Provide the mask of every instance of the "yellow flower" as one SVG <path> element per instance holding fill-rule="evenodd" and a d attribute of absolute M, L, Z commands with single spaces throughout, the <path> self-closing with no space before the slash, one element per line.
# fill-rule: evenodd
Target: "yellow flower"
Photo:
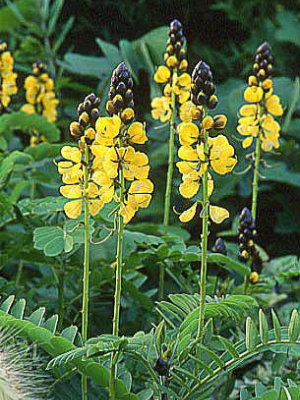
<path fill-rule="evenodd" d="M 182 104 L 181 105 L 179 109 L 179 118 L 184 122 L 190 122 L 194 119 L 199 119 L 201 116 L 202 112 L 202 108 L 198 106 L 198 107 L 191 101 L 187 101 Z"/>
<path fill-rule="evenodd" d="M 266 107 L 268 111 L 269 112 L 275 116 L 282 116 L 283 114 L 283 109 L 280 103 L 280 100 L 278 96 L 276 95 L 272 95 L 266 99 Z"/>
<path fill-rule="evenodd" d="M 247 87 L 244 93 L 244 97 L 245 101 L 252 103 L 251 102 L 257 103 L 261 101 L 264 93 L 262 88 L 257 86 L 249 86 L 251 87 Z"/>
<path fill-rule="evenodd" d="M 182 223 L 186 223 L 191 221 L 194 217 L 196 213 L 198 203 L 196 201 L 190 208 L 184 211 L 184 212 L 180 214 L 179 219 Z"/>
<path fill-rule="evenodd" d="M 146 134 L 145 127 L 142 123 L 138 122 L 133 122 L 130 126 L 127 132 L 129 137 L 129 141 L 132 143 L 141 144 L 143 144 L 148 140 Z"/>
<path fill-rule="evenodd" d="M 229 143 L 227 138 L 223 135 L 220 135 L 214 138 L 209 138 L 208 141 L 210 149 L 209 156 L 209 162 L 213 170 L 219 174 L 222 175 L 232 171 L 237 162 L 237 158 L 234 155 L 234 149 Z"/>
<path fill-rule="evenodd" d="M 155 82 L 160 83 L 166 83 L 170 79 L 171 73 L 169 69 L 165 66 L 159 66 L 156 71 L 154 77 Z"/>
<path fill-rule="evenodd" d="M 278 148 L 279 147 L 279 143 L 278 139 L 279 139 L 280 126 L 277 121 L 275 121 L 273 117 L 269 114 L 264 118 L 262 125 L 264 135 L 261 138 L 262 144 L 262 148 L 265 152 L 269 152 L 270 151 L 274 148 Z"/>
<path fill-rule="evenodd" d="M 133 198 L 137 205 L 141 208 L 146 208 L 148 207 L 151 200 L 154 187 L 153 183 L 148 179 L 139 179 L 141 180 L 136 180 L 132 182 L 128 191 L 128 197 L 129 197 Z"/>
<path fill-rule="evenodd" d="M 229 218 L 229 214 L 228 210 L 222 207 L 221 207 L 210 205 L 209 207 L 209 211 L 210 217 L 212 221 L 218 224 L 222 223 L 225 219 Z"/>
<path fill-rule="evenodd" d="M 173 80 L 172 90 L 173 89 L 178 98 L 179 103 L 181 104 L 185 102 L 189 99 L 190 95 L 191 83 L 191 76 L 187 73 L 183 73 L 182 75 L 175 77 L 177 78 Z"/>
<path fill-rule="evenodd" d="M 123 204 L 122 203 L 120 209 L 119 214 L 123 216 L 124 222 L 126 225 L 132 219 L 139 208 L 147 208 L 151 200 L 154 187 L 152 182 L 148 179 L 142 179 L 140 180 L 136 180 L 132 182 L 129 188 L 128 193 Z"/>
<path fill-rule="evenodd" d="M 201 181 L 204 171 L 203 165 L 199 171 L 194 170 L 190 170 L 187 174 L 183 174 L 182 179 L 183 181 L 179 187 L 179 191 L 182 196 L 186 198 L 191 198 L 195 195 L 197 194 Z M 208 174 L 208 194 L 210 197 L 212 193 L 214 188 L 214 183 L 210 174 Z"/>
<path fill-rule="evenodd" d="M 169 120 L 171 116 L 171 113 L 170 98 L 163 96 L 161 97 L 157 97 L 152 100 L 151 105 L 152 108 L 151 113 L 153 118 L 156 119 L 160 119 L 161 122 L 165 122 Z"/>
<path fill-rule="evenodd" d="M 181 145 L 189 145 L 194 143 L 198 140 L 199 136 L 199 128 L 194 124 L 190 122 L 183 122 L 178 125 L 179 142 L 180 140 Z"/>
<path fill-rule="evenodd" d="M 64 160 L 58 162 L 58 171 L 62 176 L 62 181 L 67 184 L 72 184 L 77 183 L 82 179 L 83 173 L 81 163 L 81 153 L 79 149 L 75 147 L 68 146 L 64 146 L 61 150 L 61 154 Z"/>
<path fill-rule="evenodd" d="M 148 157 L 144 153 L 136 152 L 132 146 L 127 146 L 129 147 L 115 148 L 113 147 L 109 148 L 107 152 L 103 161 L 103 168 L 107 175 L 111 178 L 116 178 L 118 175 L 119 166 L 121 163 L 124 171 L 124 177 L 128 180 L 133 180 L 134 178 L 141 179 L 146 179 L 148 176 L 150 170 Z"/>
<path fill-rule="evenodd" d="M 82 210 L 83 200 L 88 202 L 89 211 L 92 216 L 97 215 L 104 205 L 103 199 L 96 199 L 100 195 L 98 186 L 94 182 L 89 182 L 87 191 L 86 192 L 82 185 L 66 185 L 61 187 L 60 190 L 61 194 L 66 198 L 71 199 L 76 199 L 78 200 L 73 200 L 65 204 L 64 209 L 65 212 L 68 217 L 74 219 L 78 218 L 81 214 Z"/>
<path fill-rule="evenodd" d="M 25 104 L 21 107 L 20 111 L 22 111 L 28 114 L 33 114 L 35 113 L 35 109 L 34 105 L 30 104 Z"/>
<path fill-rule="evenodd" d="M 95 126 L 96 132 L 97 132 L 94 144 L 97 144 L 107 146 L 113 146 L 115 142 L 116 137 L 119 135 L 121 126 L 121 119 L 116 115 L 112 116 L 114 117 L 102 117 L 97 119 Z"/>

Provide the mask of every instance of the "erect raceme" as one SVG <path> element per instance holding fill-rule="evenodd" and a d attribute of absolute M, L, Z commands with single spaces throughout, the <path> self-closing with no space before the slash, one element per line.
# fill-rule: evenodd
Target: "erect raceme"
<path fill-rule="evenodd" d="M 123 216 L 124 222 L 128 224 L 139 208 L 147 208 L 151 200 L 153 189 L 153 184 L 148 178 L 150 169 L 147 155 L 134 149 L 133 144 L 144 144 L 147 140 L 144 123 L 123 121 L 122 114 L 126 109 L 113 112 L 110 117 L 99 117 L 99 108 L 100 100 L 93 94 L 89 94 L 78 107 L 78 120 L 71 123 L 70 128 L 72 136 L 79 138 L 77 147 L 64 146 L 61 153 L 63 158 L 58 164 L 58 170 L 62 175 L 62 180 L 68 186 L 63 186 L 60 190 L 63 196 L 72 199 L 78 199 L 66 204 L 64 210 L 69 218 L 77 218 L 81 213 L 83 201 L 88 201 L 91 215 L 96 215 L 106 203 L 111 202 L 114 198 L 119 204 L 119 214 Z M 88 154 L 88 191 L 81 189 L 84 176 L 83 172 L 86 162 L 86 154 Z M 132 79 L 126 66 L 122 63 L 122 68 L 118 67 L 114 72 L 122 70 Z M 125 187 L 120 197 L 120 173 Z M 85 158 L 84 163 L 82 161 L 84 154 Z"/>
<path fill-rule="evenodd" d="M 198 193 L 200 185 L 203 183 L 204 176 L 207 181 L 207 196 L 210 197 L 214 189 L 214 185 L 213 178 L 211 174 L 213 172 L 223 175 L 232 171 L 237 161 L 233 148 L 229 143 L 227 137 L 219 132 L 226 126 L 227 119 L 225 115 L 218 115 L 214 117 L 207 114 L 207 104 L 204 103 L 195 122 L 182 122 L 178 127 L 179 139 L 181 146 L 178 151 L 178 155 L 181 161 L 177 162 L 177 166 L 182 176 L 182 182 L 179 188 L 181 195 L 186 198 L 192 198 Z M 200 82 L 204 81 L 209 77 L 213 87 L 212 74 L 208 65 L 200 61 L 195 68 L 193 74 L 193 89 Z M 220 223 L 229 216 L 228 211 L 223 208 L 210 205 L 209 208 L 211 218 L 215 223 Z M 191 208 L 181 214 L 180 219 L 183 223 L 189 221 L 195 216 L 198 202 L 196 201 Z M 201 89 L 197 93 L 194 91 L 192 99 L 194 108 L 199 106 L 198 96 L 203 94 Z M 198 102 L 195 105 L 194 101 Z"/>
<path fill-rule="evenodd" d="M 239 254 L 239 260 L 245 262 L 250 263 L 252 271 L 250 278 L 250 282 L 257 283 L 259 277 L 257 272 L 260 272 L 261 266 L 261 259 L 255 245 L 255 241 L 257 237 L 257 233 L 255 227 L 255 222 L 249 209 L 245 207 L 240 214 L 238 232 Z"/>
<path fill-rule="evenodd" d="M 253 143 L 253 139 L 259 140 L 263 151 L 268 152 L 279 147 L 280 124 L 274 118 L 283 115 L 283 109 L 280 103 L 279 97 L 273 93 L 273 83 L 272 79 L 273 61 L 270 45 L 265 41 L 258 48 L 256 52 L 255 61 L 253 65 L 252 72 L 248 79 L 248 86 L 244 93 L 244 99 L 248 104 L 244 105 L 240 108 L 238 125 L 237 129 L 240 134 L 247 137 L 243 141 L 243 147 L 248 148 Z"/>
<path fill-rule="evenodd" d="M 18 89 L 16 83 L 17 75 L 14 71 L 14 60 L 12 55 L 7 49 L 7 44 L 4 42 L 0 42 L 0 115 L 7 112 L 7 108 L 10 103 L 12 95 L 16 94 Z"/>
<path fill-rule="evenodd" d="M 152 111 L 152 117 L 163 122 L 170 120 L 172 113 L 172 93 L 175 93 L 175 104 L 177 109 L 188 101 L 190 96 L 191 78 L 189 74 L 185 72 L 188 66 L 188 63 L 186 57 L 186 53 L 183 47 L 185 39 L 184 36 L 181 22 L 175 19 L 170 24 L 169 33 L 169 37 L 166 44 L 166 51 L 164 57 L 165 65 L 158 66 L 153 79 L 158 83 L 165 84 L 163 92 L 163 96 L 154 98 L 151 103 Z"/>
<path fill-rule="evenodd" d="M 27 77 L 24 85 L 26 93 L 26 101 L 28 102 L 21 107 L 21 111 L 31 114 L 37 113 L 42 115 L 50 122 L 55 122 L 57 118 L 57 108 L 59 101 L 56 97 L 54 89 L 55 85 L 54 80 L 50 78 L 48 74 L 46 65 L 43 62 L 39 61 L 34 63 L 32 67 L 32 74 Z"/>
<path fill-rule="evenodd" d="M 96 137 L 95 122 L 99 115 L 99 111 L 100 99 L 93 93 L 85 97 L 83 101 L 78 107 L 77 111 L 78 115 L 78 120 L 70 124 L 70 134 L 77 139 L 78 147 L 68 146 L 64 146 L 61 151 L 62 158 L 57 161 L 58 171 L 62 176 L 62 180 L 64 185 L 60 187 L 60 191 L 63 196 L 71 200 L 64 207 L 64 211 L 69 218 L 77 218 L 81 215 L 84 203 L 88 204 L 90 215 L 95 216 L 101 210 L 105 203 L 110 202 L 114 194 L 112 182 L 107 182 L 107 186 L 103 188 L 98 185 L 95 179 L 95 175 L 96 171 L 93 164 L 95 158 L 91 150 L 91 146 L 94 142 Z"/>

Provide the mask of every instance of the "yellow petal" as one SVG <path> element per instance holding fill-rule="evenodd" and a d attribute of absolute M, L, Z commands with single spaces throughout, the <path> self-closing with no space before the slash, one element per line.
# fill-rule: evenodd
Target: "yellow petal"
<path fill-rule="evenodd" d="M 211 217 L 212 221 L 218 224 L 222 223 L 225 219 L 229 218 L 229 213 L 226 209 L 221 207 L 209 205 L 210 219 Z"/>
<path fill-rule="evenodd" d="M 186 180 L 182 182 L 179 187 L 179 191 L 182 196 L 186 198 L 191 198 L 195 195 L 196 195 L 199 189 L 199 181 Z"/>
<path fill-rule="evenodd" d="M 170 78 L 171 74 L 169 69 L 165 66 L 159 66 L 155 73 L 154 78 L 155 82 L 160 83 L 166 83 Z"/>
<path fill-rule="evenodd" d="M 243 148 L 247 148 L 250 147 L 253 141 L 253 138 L 254 137 L 251 136 L 247 137 L 247 138 L 243 140 L 242 145 Z"/>
<path fill-rule="evenodd" d="M 143 144 L 148 140 L 147 138 L 145 129 L 143 124 L 139 122 L 135 122 L 131 124 L 128 130 L 128 134 L 130 138 L 131 142 L 138 144 Z"/>
<path fill-rule="evenodd" d="M 264 93 L 262 87 L 252 86 L 251 87 L 247 87 L 247 88 L 244 93 L 244 97 L 245 101 L 250 102 L 256 103 L 261 101 Z"/>
<path fill-rule="evenodd" d="M 89 200 L 88 206 L 90 213 L 92 216 L 96 216 L 100 211 L 103 207 L 104 206 L 104 202 L 101 200 Z"/>
<path fill-rule="evenodd" d="M 82 209 L 82 200 L 76 200 L 68 202 L 64 206 L 64 210 L 66 214 L 69 218 L 75 219 L 79 217 L 81 213 Z"/>
<path fill-rule="evenodd" d="M 188 122 L 183 122 L 178 125 L 178 130 L 179 138 L 181 145 L 188 145 L 192 144 L 196 142 L 199 136 L 199 128 L 194 123 Z"/>
<path fill-rule="evenodd" d="M 180 213 L 179 219 L 182 223 L 186 223 L 192 220 L 194 217 L 196 213 L 197 205 L 199 203 L 195 202 L 190 208 L 186 210 L 181 214 Z"/>
<path fill-rule="evenodd" d="M 68 160 L 70 160 L 76 163 L 80 163 L 81 161 L 81 153 L 79 149 L 75 147 L 68 146 L 64 146 L 61 150 L 61 153 L 62 157 Z"/>
<path fill-rule="evenodd" d="M 80 185 L 66 185 L 60 187 L 60 193 L 66 198 L 73 199 L 78 198 L 82 196 L 82 190 Z"/>

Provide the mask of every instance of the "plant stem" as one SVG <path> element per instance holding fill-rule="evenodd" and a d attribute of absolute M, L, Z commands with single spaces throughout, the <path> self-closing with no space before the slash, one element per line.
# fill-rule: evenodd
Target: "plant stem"
<path fill-rule="evenodd" d="M 89 145 L 85 144 L 85 150 L 84 181 L 84 189 L 85 193 L 84 202 L 84 263 L 83 286 L 83 290 L 82 313 L 82 338 L 84 344 L 87 340 L 88 334 L 88 316 L 89 294 L 89 217 L 88 198 L 87 198 L 89 174 L 88 168 L 89 160 L 89 151 L 88 146 Z M 87 400 L 87 377 L 84 375 L 82 375 L 82 400 Z"/>
<path fill-rule="evenodd" d="M 64 260 L 63 260 L 61 268 L 61 270 L 58 275 L 58 302 L 59 302 L 58 306 L 59 322 L 58 327 L 59 331 L 60 331 L 63 325 L 64 313 L 65 309 L 64 298 L 64 276 L 65 272 L 64 268 Z"/>
<path fill-rule="evenodd" d="M 259 134 L 256 139 L 255 158 L 254 174 L 253 181 L 252 203 L 252 216 L 254 220 L 256 219 L 257 207 L 258 186 L 259 178 L 259 174 L 260 154 L 260 141 Z"/>
<path fill-rule="evenodd" d="M 164 214 L 163 227 L 163 231 L 164 235 L 167 235 L 168 231 L 171 197 L 172 187 L 172 183 L 174 164 L 174 139 L 175 131 L 176 101 L 176 95 L 173 89 L 171 92 L 171 107 L 170 128 L 169 145 L 168 166 L 166 187 L 165 194 Z M 159 280 L 159 285 L 158 296 L 159 300 L 163 299 L 164 289 L 164 277 L 165 275 L 164 266 L 163 263 L 160 267 Z M 172 77 L 171 87 L 172 86 L 177 77 L 177 72 L 178 71 L 174 70 Z"/>
<path fill-rule="evenodd" d="M 117 244 L 116 267 L 115 286 L 114 305 L 113 328 L 113 336 L 119 336 L 120 312 L 120 305 L 122 285 L 122 257 L 123 237 L 124 225 L 123 216 L 119 214 L 118 221 L 118 235 Z M 116 352 L 113 352 L 111 357 L 110 370 L 110 387 L 109 400 L 115 400 L 115 382 L 117 370 L 117 356 Z M 119 172 L 120 190 L 120 205 L 124 204 L 124 187 L 125 189 L 124 173 L 122 165 Z"/>
<path fill-rule="evenodd" d="M 199 359 L 200 355 L 200 346 L 202 343 L 204 334 L 203 330 L 204 326 L 205 308 L 206 286 L 207 262 L 207 245 L 208 239 L 209 207 L 208 184 L 208 164 L 207 168 L 204 173 L 202 179 L 202 203 L 203 207 L 202 212 L 202 224 L 201 247 L 202 250 L 201 255 L 201 259 L 200 280 L 199 284 L 200 288 L 200 294 L 199 315 L 197 337 L 196 357 Z M 208 143 L 208 133 L 205 129 L 203 133 L 204 147 L 205 161 L 208 162 L 208 154 L 209 150 Z M 198 372 L 198 365 L 196 362 L 194 369 L 196 375 Z"/>

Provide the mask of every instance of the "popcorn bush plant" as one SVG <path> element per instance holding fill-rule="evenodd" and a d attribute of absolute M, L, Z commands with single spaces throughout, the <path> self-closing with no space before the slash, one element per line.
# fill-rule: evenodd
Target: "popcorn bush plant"
<path fill-rule="evenodd" d="M 139 208 L 146 208 L 150 203 L 154 187 L 149 177 L 150 168 L 147 154 L 135 150 L 134 145 L 144 144 L 147 140 L 145 125 L 134 120 L 133 81 L 129 71 L 125 64 L 121 63 L 114 71 L 112 75 L 108 101 L 106 107 L 109 117 L 99 117 L 99 110 L 100 100 L 93 94 L 88 95 L 78 107 L 78 120 L 71 123 L 70 127 L 71 135 L 78 139 L 78 147 L 64 146 L 61 152 L 63 159 L 58 162 L 58 170 L 62 177 L 63 185 L 60 189 L 61 195 L 72 200 L 64 205 L 65 214 L 70 218 L 78 218 L 84 211 L 85 241 L 82 314 L 82 336 L 84 343 L 88 336 L 89 269 L 89 217 L 97 215 L 104 205 L 114 200 L 117 204 L 115 211 L 118 221 L 117 226 L 118 233 L 116 261 L 116 273 L 113 326 L 113 335 L 119 336 L 121 287 L 122 283 L 122 253 L 124 224 L 129 223 Z M 110 398 L 115 400 L 115 381 L 118 355 L 112 352 L 110 384 Z M 87 393 L 86 378 L 83 376 L 83 392 L 86 399 Z"/>
<path fill-rule="evenodd" d="M 261 282 L 260 274 L 264 266 L 260 250 L 257 246 L 256 220 L 260 167 L 264 154 L 279 148 L 280 125 L 276 118 L 284 114 L 279 97 L 273 93 L 273 59 L 270 45 L 266 41 L 259 46 L 244 95 L 245 104 L 240 107 L 237 131 L 243 136 L 242 149 L 254 148 L 253 159 L 254 167 L 251 211 L 245 206 L 240 214 L 238 224 L 238 261 L 229 257 L 233 247 L 218 236 L 209 252 L 209 228 L 211 224 L 220 224 L 229 217 L 229 210 L 214 203 L 214 195 L 222 184 L 222 178 L 215 185 L 216 177 L 233 173 L 238 160 L 235 150 L 224 133 L 228 117 L 214 111 L 218 103 L 213 75 L 210 66 L 203 61 L 198 62 L 190 76 L 187 71 L 188 65 L 184 43 L 183 27 L 180 21 L 174 19 L 169 26 L 164 63 L 155 70 L 154 81 L 164 85 L 162 96 L 151 99 L 151 116 L 169 127 L 168 168 L 165 187 L 163 237 L 143 233 L 143 240 L 136 245 L 137 257 L 132 259 L 124 254 L 124 232 L 130 236 L 132 228 L 125 231 L 140 209 L 148 208 L 155 192 L 150 176 L 149 156 L 141 150 L 148 140 L 145 123 L 137 121 L 132 76 L 126 64 L 122 62 L 112 72 L 104 116 L 101 110 L 101 98 L 91 92 L 79 103 L 75 120 L 69 126 L 71 142 L 58 149 L 62 155 L 55 161 L 62 183 L 59 189 L 65 217 L 83 226 L 83 250 L 81 304 L 81 334 L 73 325 L 60 332 L 57 315 L 44 319 L 45 308 L 40 307 L 28 317 L 25 312 L 25 300 L 9 296 L 0 306 L 0 325 L 11 327 L 19 334 L 32 340 L 52 357 L 47 369 L 55 369 L 56 384 L 73 377 L 76 371 L 81 374 L 81 399 L 87 400 L 100 384 L 111 400 L 162 400 L 211 398 L 217 390 L 221 400 L 223 392 L 229 399 L 231 382 L 216 387 L 217 379 L 232 378 L 235 370 L 251 360 L 255 361 L 265 351 L 279 351 L 275 347 L 279 344 L 281 353 L 290 347 L 300 346 L 300 318 L 297 309 L 292 312 L 288 327 L 281 327 L 276 312 L 271 312 L 272 330 L 263 311 L 259 310 L 258 329 L 252 317 L 247 317 L 245 333 L 241 330 L 245 314 L 251 312 L 258 305 L 251 289 Z M 139 331 L 130 337 L 127 325 L 121 329 L 121 297 L 131 284 L 129 274 L 145 278 L 139 271 L 150 263 L 154 268 L 159 264 L 158 300 L 164 299 L 165 266 L 173 265 L 168 271 L 184 292 L 172 294 L 167 300 L 157 302 L 158 320 L 151 320 L 152 310 L 146 315 L 154 325 L 149 332 Z M 112 334 L 97 333 L 96 337 L 90 337 L 90 288 L 94 283 L 91 278 L 91 255 L 101 251 L 101 246 L 111 235 L 116 235 L 115 263 L 105 260 L 98 269 L 114 267 Z M 0 397 L 4 399 L 33 399 L 49 394 L 44 385 L 44 376 L 29 379 L 28 356 L 24 352 L 24 363 L 16 361 L 18 348 L 2 346 Z M 55 86 L 43 62 L 37 62 L 24 84 L 26 101 L 21 110 L 28 114 L 38 114 L 52 125 L 57 119 L 58 100 L 55 93 Z M 184 224 L 194 221 L 201 226 L 200 244 L 189 251 L 182 237 L 169 235 L 169 221 L 171 205 L 174 163 L 181 177 L 178 191 L 188 208 L 179 213 L 179 221 Z M 3 42 L 0 46 L 0 114 L 8 114 L 11 98 L 17 91 L 13 57 Z M 93 227 L 109 207 L 113 227 L 108 236 L 98 243 L 92 241 Z M 59 226 L 52 226 L 50 217 L 43 235 L 43 244 L 48 237 L 47 228 L 53 228 L 62 242 L 73 232 Z M 140 292 L 132 283 L 133 299 L 147 303 L 156 292 L 151 288 L 147 294 Z M 32 152 L 44 146 L 45 137 L 39 132 L 32 132 L 31 142 Z M 73 254 L 64 247 L 59 254 L 64 263 Z M 214 286 L 207 274 L 208 266 L 216 269 Z M 268 290 L 277 283 L 274 277 L 270 277 Z M 0 329 L 0 339 L 10 342 Z M 228 271 L 234 271 L 237 275 L 231 280 Z M 91 253 L 91 243 L 100 245 Z M 235 285 L 232 294 L 227 294 L 231 284 Z M 199 293 L 195 293 L 195 281 L 199 287 Z M 88 386 L 88 377 L 96 383 Z M 181 269 L 177 280 L 176 267 Z M 179 149 L 174 148 L 178 138 Z M 236 331 L 231 320 L 239 327 Z"/>

